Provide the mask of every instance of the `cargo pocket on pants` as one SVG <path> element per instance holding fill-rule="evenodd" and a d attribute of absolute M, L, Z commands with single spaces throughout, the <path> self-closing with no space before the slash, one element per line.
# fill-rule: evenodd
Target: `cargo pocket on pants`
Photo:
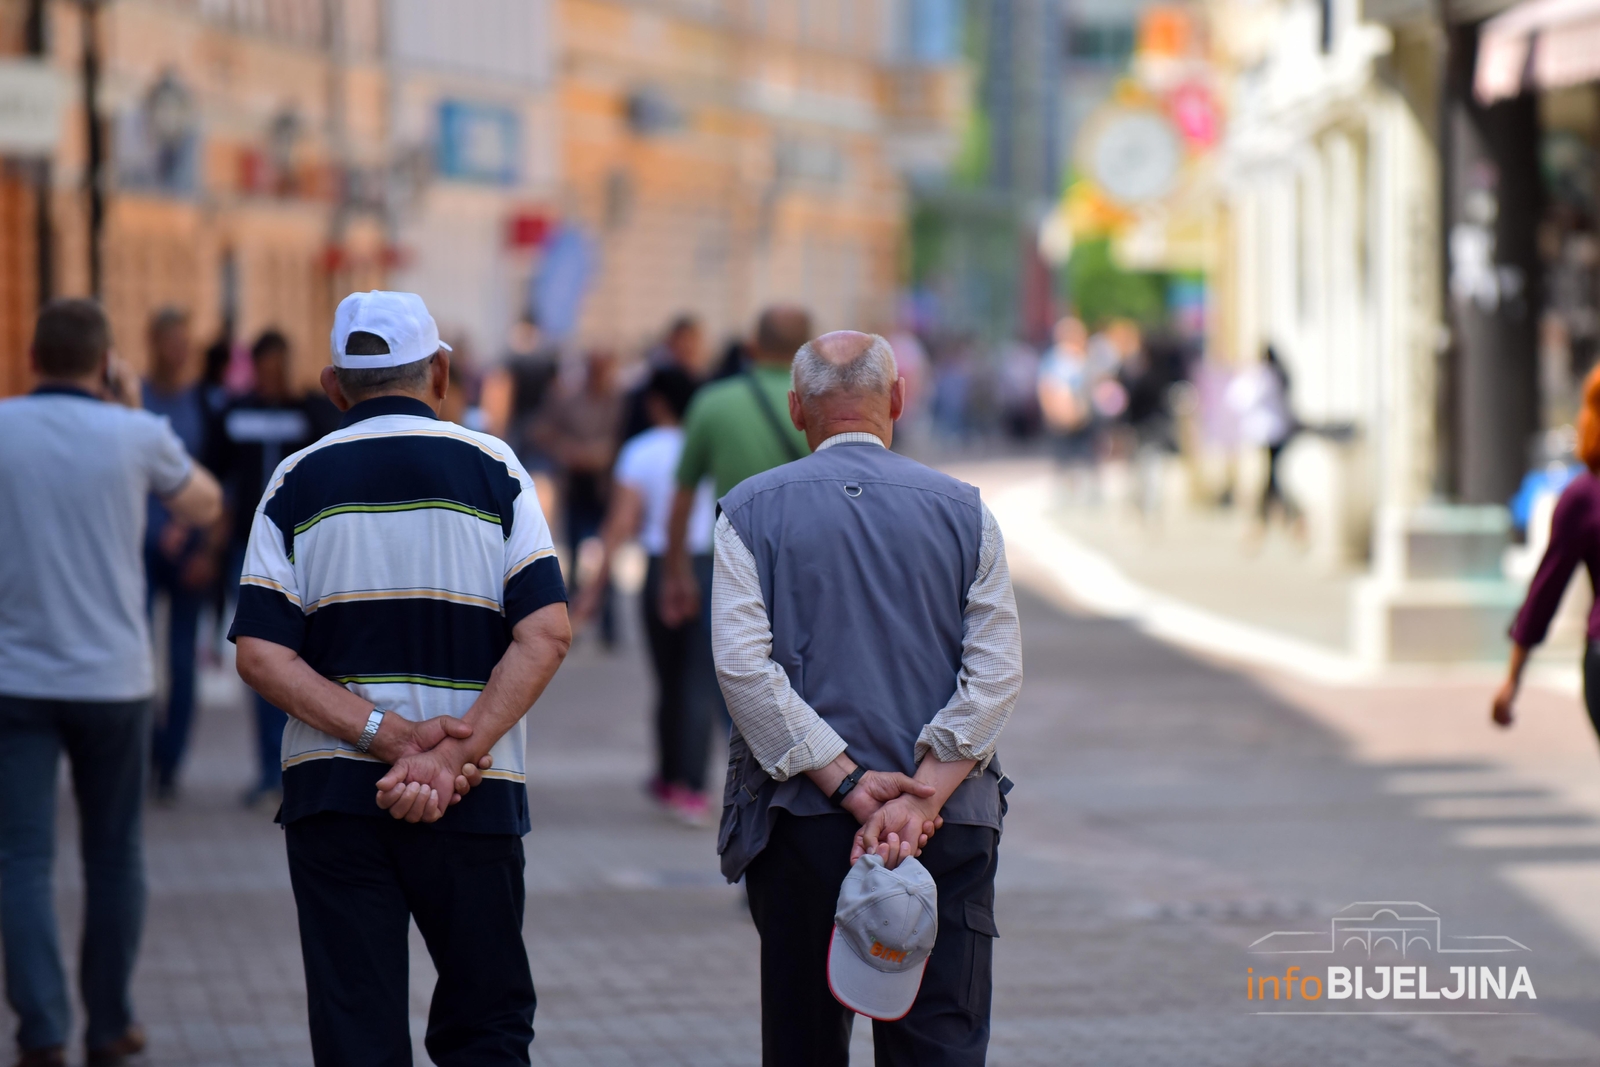
<path fill-rule="evenodd" d="M 977 901 L 967 901 L 964 907 L 967 948 L 965 974 L 960 1001 L 961 1008 L 974 1016 L 986 1017 L 989 1013 L 992 994 L 993 940 L 999 936 L 991 905 Z"/>

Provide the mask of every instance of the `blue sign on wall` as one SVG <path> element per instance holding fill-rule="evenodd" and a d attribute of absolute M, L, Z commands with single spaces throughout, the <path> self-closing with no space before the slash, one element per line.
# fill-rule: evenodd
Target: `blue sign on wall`
<path fill-rule="evenodd" d="M 441 177 L 503 185 L 515 184 L 518 177 L 520 130 L 520 117 L 514 109 L 498 105 L 446 99 L 439 104 L 438 170 Z"/>

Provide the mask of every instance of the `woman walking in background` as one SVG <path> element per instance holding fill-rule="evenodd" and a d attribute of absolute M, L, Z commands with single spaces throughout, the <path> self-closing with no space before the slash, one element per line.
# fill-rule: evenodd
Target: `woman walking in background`
<path fill-rule="evenodd" d="M 1510 636 L 1513 642 L 1507 678 L 1493 700 L 1492 720 L 1503 727 L 1511 726 L 1521 678 L 1530 650 L 1543 641 L 1577 565 L 1582 562 L 1588 570 L 1592 589 L 1600 578 L 1600 481 L 1595 472 L 1600 469 L 1600 367 L 1593 369 L 1586 378 L 1583 391 L 1583 406 L 1577 421 L 1577 455 L 1588 469 L 1565 488 L 1554 510 L 1548 547 L 1528 590 L 1527 597 L 1512 626 Z M 1589 617 L 1583 670 L 1585 703 L 1592 722 L 1600 733 L 1600 599 L 1596 600 Z"/>
<path fill-rule="evenodd" d="M 637 537 L 649 560 L 641 601 L 647 638 L 658 686 L 655 722 L 658 759 L 657 771 L 649 786 L 652 795 L 670 815 L 690 825 L 706 825 L 712 816 L 705 793 L 711 728 L 720 715 L 721 697 L 712 658 L 709 626 L 698 616 L 675 626 L 667 624 L 660 615 L 660 592 L 669 516 L 676 491 L 676 474 L 685 436 L 680 425 L 697 383 L 679 367 L 656 369 L 641 392 L 651 428 L 629 439 L 616 460 L 610 505 L 601 532 L 604 552 L 598 574 L 581 590 L 573 607 L 573 627 L 581 627 L 598 614 L 616 550 Z M 692 556 L 710 555 L 715 506 L 709 479 L 700 486 L 689 521 L 688 547 Z"/>

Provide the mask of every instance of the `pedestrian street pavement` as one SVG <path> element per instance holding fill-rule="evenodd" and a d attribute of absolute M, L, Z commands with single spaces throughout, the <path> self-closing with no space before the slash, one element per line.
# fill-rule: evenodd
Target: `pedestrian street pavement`
<path fill-rule="evenodd" d="M 1015 786 L 1000 856 L 993 1065 L 1500 1067 L 1600 1064 L 1600 937 L 1589 928 L 1600 892 L 1578 892 L 1600 867 L 1600 820 L 1454 737 L 1479 721 L 1486 695 L 1465 684 L 1330 689 L 1227 668 L 1160 643 L 1122 624 L 1081 614 L 1022 590 L 1027 683 L 1001 749 Z M 679 827 L 654 814 L 640 787 L 648 771 L 648 677 L 633 626 L 613 655 L 583 640 L 531 716 L 526 935 L 539 996 L 535 1064 L 757 1064 L 757 943 L 738 889 L 721 884 L 711 830 Z M 249 772 L 248 718 L 241 690 L 213 675 L 179 804 L 147 814 L 150 915 L 134 995 L 152 1042 L 145 1063 L 170 1067 L 309 1064 L 297 932 L 280 833 L 263 813 L 240 810 L 235 798 Z M 1281 1013 L 1289 1003 L 1246 1000 L 1246 971 L 1281 973 L 1285 958 L 1250 953 L 1251 943 L 1276 930 L 1326 930 L 1336 909 L 1371 900 L 1425 903 L 1456 933 L 1510 936 L 1520 943 L 1539 999 L 1490 1004 L 1501 1015 L 1345 1015 Z M 1571 726 L 1571 699 L 1534 694 L 1527 714 L 1568 730 L 1517 735 L 1535 763 L 1542 744 L 1560 750 L 1574 782 L 1600 778 L 1600 748 Z M 65 817 L 58 875 L 61 918 L 75 931 L 82 887 Z M 418 1064 L 432 970 L 413 934 L 412 1009 Z M 854 1062 L 871 1063 L 869 1027 L 857 1027 Z M 1295 957 L 1303 973 L 1321 974 L 1325 958 Z"/>

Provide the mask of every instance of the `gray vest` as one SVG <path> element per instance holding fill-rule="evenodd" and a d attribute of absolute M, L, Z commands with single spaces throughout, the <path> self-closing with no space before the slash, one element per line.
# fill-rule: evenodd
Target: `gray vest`
<path fill-rule="evenodd" d="M 772 658 L 784 668 L 794 689 L 847 743 L 850 757 L 869 769 L 913 773 L 916 738 L 955 692 L 961 662 L 965 600 L 978 566 L 983 518 L 977 489 L 874 444 L 841 444 L 743 481 L 721 500 L 722 510 L 754 557 L 773 634 Z M 779 808 L 804 817 L 839 811 L 803 773 L 780 783 L 767 776 L 736 729 L 732 735 L 718 848 L 725 877 L 734 882 L 765 846 Z M 942 811 L 946 822 L 1002 828 L 1001 773 L 996 759 L 985 773 L 962 783 Z"/>

